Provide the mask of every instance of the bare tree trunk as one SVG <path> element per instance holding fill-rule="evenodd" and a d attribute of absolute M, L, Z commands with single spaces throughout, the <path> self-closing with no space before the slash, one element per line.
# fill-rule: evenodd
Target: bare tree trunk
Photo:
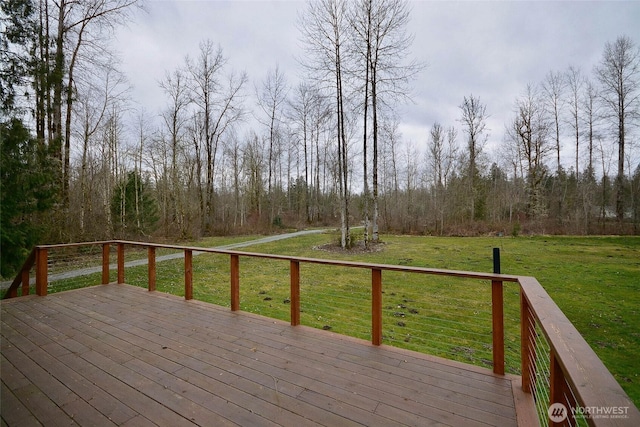
<path fill-rule="evenodd" d="M 378 107 L 376 66 L 371 62 L 371 92 L 372 112 L 373 144 L 372 187 L 372 202 L 373 206 L 372 225 L 372 243 L 379 243 L 379 227 L 378 223 L 379 213 L 379 194 L 378 171 Z"/>
<path fill-rule="evenodd" d="M 316 152 L 316 166 L 315 179 L 316 177 L 315 185 L 314 208 L 316 212 L 316 220 L 321 220 L 320 201 L 320 195 L 321 191 L 320 180 L 320 142 L 319 127 L 316 135 L 316 146 L 315 144 Z"/>
<path fill-rule="evenodd" d="M 51 115 L 50 78 L 51 80 L 49 57 L 50 59 L 49 17 L 48 0 L 39 0 L 39 18 L 37 48 L 39 57 L 36 63 L 36 75 L 34 79 L 34 87 L 36 99 L 35 117 L 36 125 L 36 136 L 41 146 L 46 145 L 47 137 L 51 138 L 48 132 L 51 132 Z"/>
<path fill-rule="evenodd" d="M 640 113 L 640 68 L 640 50 L 628 36 L 621 36 L 613 43 L 606 43 L 602 60 L 596 70 L 596 75 L 602 86 L 601 97 L 607 110 L 616 122 L 618 152 L 617 173 L 615 183 L 616 205 L 616 213 L 618 221 L 622 222 L 625 215 L 625 205 L 624 188 L 625 184 L 624 163 L 626 136 L 626 122 Z"/>
<path fill-rule="evenodd" d="M 549 150 L 548 136 L 551 125 L 545 118 L 544 111 L 537 90 L 529 85 L 527 89 L 527 95 L 517 101 L 517 116 L 509 130 L 510 136 L 517 145 L 527 163 L 527 187 L 529 199 L 529 214 L 534 218 L 540 218 L 546 215 L 546 205 L 543 192 L 542 184 L 545 177 L 544 160 Z"/>
<path fill-rule="evenodd" d="M 478 185 L 479 176 L 478 159 L 482 151 L 487 138 L 485 134 L 487 117 L 486 106 L 476 97 L 470 95 L 469 99 L 465 96 L 462 103 L 459 107 L 462 112 L 462 116 L 461 121 L 463 125 L 463 129 L 468 138 L 467 143 L 467 148 L 469 156 L 468 172 L 468 176 L 470 199 L 470 219 L 475 220 L 479 214 L 476 210 L 477 199 L 479 190 Z"/>
<path fill-rule="evenodd" d="M 306 44 L 311 57 L 308 67 L 321 79 L 333 86 L 336 111 L 338 163 L 338 181 L 340 202 L 341 230 L 341 246 L 346 247 L 350 244 L 349 211 L 348 154 L 346 132 L 346 112 L 344 106 L 345 89 L 343 86 L 345 78 L 343 74 L 345 65 L 343 55 L 343 45 L 347 42 L 346 25 L 346 17 L 347 3 L 343 0 L 324 0 L 308 3 L 308 13 L 302 16 L 301 26 Z"/>
<path fill-rule="evenodd" d="M 86 32 L 92 23 L 98 26 L 102 22 L 107 22 L 112 26 L 118 16 L 122 15 L 128 7 L 134 4 L 136 0 L 104 0 L 82 3 L 68 2 L 68 0 L 60 0 L 58 7 L 58 16 L 56 40 L 55 63 L 51 78 L 54 92 L 52 105 L 53 117 L 51 126 L 53 150 L 53 156 L 61 162 L 61 193 L 64 210 L 68 209 L 69 199 L 71 138 L 71 127 L 73 111 L 75 84 L 74 75 L 77 64 L 79 51 L 85 43 Z M 65 64 L 65 43 L 73 31 L 76 37 L 69 62 Z M 66 96 L 64 102 L 66 103 L 65 124 L 62 123 L 63 95 L 66 88 Z M 65 89 L 63 84 L 65 75 L 67 75 L 67 84 Z"/>
<path fill-rule="evenodd" d="M 406 0 L 383 0 L 376 2 L 369 0 L 364 2 L 366 8 L 371 9 L 368 13 L 371 22 L 369 42 L 370 52 L 368 65 L 371 90 L 372 126 L 373 139 L 372 192 L 373 213 L 372 220 L 372 242 L 379 242 L 378 221 L 379 212 L 378 203 L 379 190 L 378 185 L 378 144 L 379 122 L 378 118 L 380 97 L 383 90 L 392 98 L 403 98 L 408 92 L 406 85 L 410 78 L 420 67 L 415 64 L 403 65 L 402 60 L 406 55 L 413 39 L 405 34 L 409 18 L 409 11 Z"/>
<path fill-rule="evenodd" d="M 343 92 L 340 52 L 339 47 L 339 41 L 336 45 L 336 85 L 338 132 L 338 168 L 341 203 L 341 245 L 344 249 L 350 246 L 349 212 L 348 171 L 348 165 L 346 144 L 345 123 L 345 117 L 343 101 L 344 97 Z"/>
<path fill-rule="evenodd" d="M 367 248 L 370 246 L 370 228 L 371 224 L 370 217 L 370 199 L 368 161 L 368 128 L 369 124 L 368 122 L 370 95 L 369 90 L 371 79 L 370 80 L 372 45 L 372 0 L 365 0 L 359 4 L 362 6 L 357 6 L 354 15 L 351 19 L 351 24 L 355 33 L 356 43 L 360 43 L 364 44 L 364 52 L 360 51 L 356 48 L 358 56 L 362 56 L 365 77 L 364 82 L 363 117 L 363 140 L 362 144 L 363 150 L 363 201 L 364 243 Z"/>
<path fill-rule="evenodd" d="M 575 171 L 577 178 L 579 175 L 579 162 L 580 140 L 580 111 L 581 103 L 580 99 L 585 80 L 581 74 L 580 70 L 574 67 L 569 67 L 566 76 L 566 80 L 570 93 L 569 99 L 571 118 L 570 123 L 573 128 L 575 139 Z"/>
<path fill-rule="evenodd" d="M 53 87 L 52 120 L 50 131 L 51 133 L 50 144 L 53 145 L 52 150 L 54 157 L 62 163 L 62 99 L 64 71 L 64 52 L 65 18 L 67 4 L 66 0 L 61 0 L 58 7 L 58 24 L 55 44 L 56 46 L 54 66 L 51 78 Z M 65 177 L 61 175 L 63 180 Z"/>
<path fill-rule="evenodd" d="M 281 111 L 280 111 L 282 104 L 286 101 L 287 88 L 285 78 L 277 65 L 274 71 L 269 70 L 265 79 L 262 85 L 262 89 L 258 94 L 258 103 L 268 120 L 264 123 L 268 128 L 269 147 L 268 156 L 268 185 L 267 189 L 269 200 L 269 224 L 272 225 L 276 215 L 276 210 L 279 210 L 277 199 L 279 190 L 282 186 L 282 177 L 280 176 L 280 184 L 276 183 L 278 174 L 277 167 L 277 161 L 281 155 L 280 142 L 281 136 L 279 128 Z"/>

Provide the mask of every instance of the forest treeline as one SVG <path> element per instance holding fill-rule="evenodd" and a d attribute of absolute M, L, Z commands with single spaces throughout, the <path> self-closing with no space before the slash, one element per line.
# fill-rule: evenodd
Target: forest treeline
<path fill-rule="evenodd" d="M 167 104 L 161 112 L 134 111 L 127 83 L 105 41 L 116 27 L 132 19 L 137 0 L 70 1 L 12 0 L 2 3 L 1 136 L 2 147 L 1 194 L 2 276 L 13 274 L 33 244 L 115 238 L 148 239 L 192 239 L 215 234 L 272 232 L 283 227 L 336 226 L 341 229 L 340 243 L 346 247 L 357 241 L 376 242 L 379 231 L 447 235 L 546 233 L 588 234 L 637 233 L 640 229 L 640 164 L 636 152 L 640 118 L 640 50 L 635 41 L 623 35 L 605 44 L 600 61 L 589 71 L 572 67 L 562 71 L 551 71 L 514 94 L 512 121 L 505 123 L 506 135 L 498 151 L 487 151 L 489 106 L 472 93 L 461 99 L 456 123 L 432 123 L 424 141 L 403 141 L 395 109 L 410 97 L 412 80 L 425 67 L 407 55 L 413 39 L 406 31 L 410 9 L 403 0 L 310 1 L 300 15 L 299 30 L 304 46 L 304 74 L 294 86 L 288 83 L 286 73 L 277 66 L 258 77 L 235 70 L 222 47 L 206 39 L 176 69 L 168 70 L 159 85 Z M 355 238 L 350 228 L 365 225 Z"/>

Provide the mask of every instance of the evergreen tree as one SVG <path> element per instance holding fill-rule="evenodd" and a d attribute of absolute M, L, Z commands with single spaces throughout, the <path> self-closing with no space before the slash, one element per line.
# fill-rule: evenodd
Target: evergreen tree
<path fill-rule="evenodd" d="M 4 277 L 10 277 L 18 269 L 33 246 L 39 243 L 47 230 L 45 213 L 51 209 L 55 201 L 56 192 L 54 174 L 55 167 L 50 162 L 43 147 L 39 146 L 28 130 L 20 120 L 14 118 L 0 124 L 0 249 L 1 253 L 0 274 Z"/>

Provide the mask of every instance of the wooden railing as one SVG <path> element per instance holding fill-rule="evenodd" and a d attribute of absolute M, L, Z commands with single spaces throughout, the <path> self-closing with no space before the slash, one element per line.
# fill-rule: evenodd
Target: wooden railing
<path fill-rule="evenodd" d="M 550 376 L 544 380 L 548 383 L 549 404 L 562 403 L 568 416 L 557 423 L 544 419 L 542 424 L 559 425 L 575 425 L 577 421 L 591 425 L 640 425 L 640 412 L 584 339 L 535 278 L 524 276 L 449 270 L 417 267 L 298 257 L 217 249 L 114 240 L 101 242 L 36 246 L 3 298 L 16 297 L 18 287 L 22 284 L 22 295 L 28 294 L 29 271 L 34 264 L 36 272 L 35 289 L 37 295 L 47 295 L 48 275 L 48 251 L 62 247 L 102 245 L 102 284 L 108 284 L 110 279 L 110 247 L 115 244 L 117 257 L 117 284 L 125 284 L 125 249 L 127 245 L 147 248 L 148 266 L 148 291 L 156 290 L 156 249 L 163 248 L 184 251 L 184 294 L 186 300 L 193 299 L 193 252 L 200 252 L 228 255 L 230 260 L 230 304 L 232 312 L 240 309 L 240 257 L 288 261 L 290 274 L 290 324 L 295 326 L 300 324 L 300 264 L 315 264 L 371 270 L 371 343 L 380 346 L 383 340 L 382 307 L 383 283 L 383 271 L 389 271 L 485 280 L 492 283 L 492 308 L 493 372 L 498 375 L 505 374 L 503 282 L 519 283 L 520 290 L 521 336 L 521 366 L 522 390 L 527 393 L 539 385 L 539 372 L 535 371 L 536 358 L 540 357 L 534 348 L 537 331 L 541 331 L 549 345 Z"/>
<path fill-rule="evenodd" d="M 3 298 L 11 298 L 17 296 L 17 291 L 18 287 L 22 286 L 22 295 L 26 295 L 29 294 L 30 284 L 30 271 L 33 267 L 35 263 L 37 250 L 35 247 L 30 253 L 25 261 L 3 297 Z"/>

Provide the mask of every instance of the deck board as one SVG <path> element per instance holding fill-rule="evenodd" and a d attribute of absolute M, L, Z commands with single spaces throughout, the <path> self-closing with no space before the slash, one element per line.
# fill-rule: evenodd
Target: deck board
<path fill-rule="evenodd" d="M 1 331 L 2 425 L 151 425 L 336 426 L 451 425 L 458 426 L 517 425 L 512 376 L 500 377 L 485 369 L 382 345 L 377 347 L 360 340 L 302 326 L 292 327 L 287 323 L 212 305 L 125 285 L 110 284 L 53 294 L 44 297 L 30 296 L 2 301 Z"/>

